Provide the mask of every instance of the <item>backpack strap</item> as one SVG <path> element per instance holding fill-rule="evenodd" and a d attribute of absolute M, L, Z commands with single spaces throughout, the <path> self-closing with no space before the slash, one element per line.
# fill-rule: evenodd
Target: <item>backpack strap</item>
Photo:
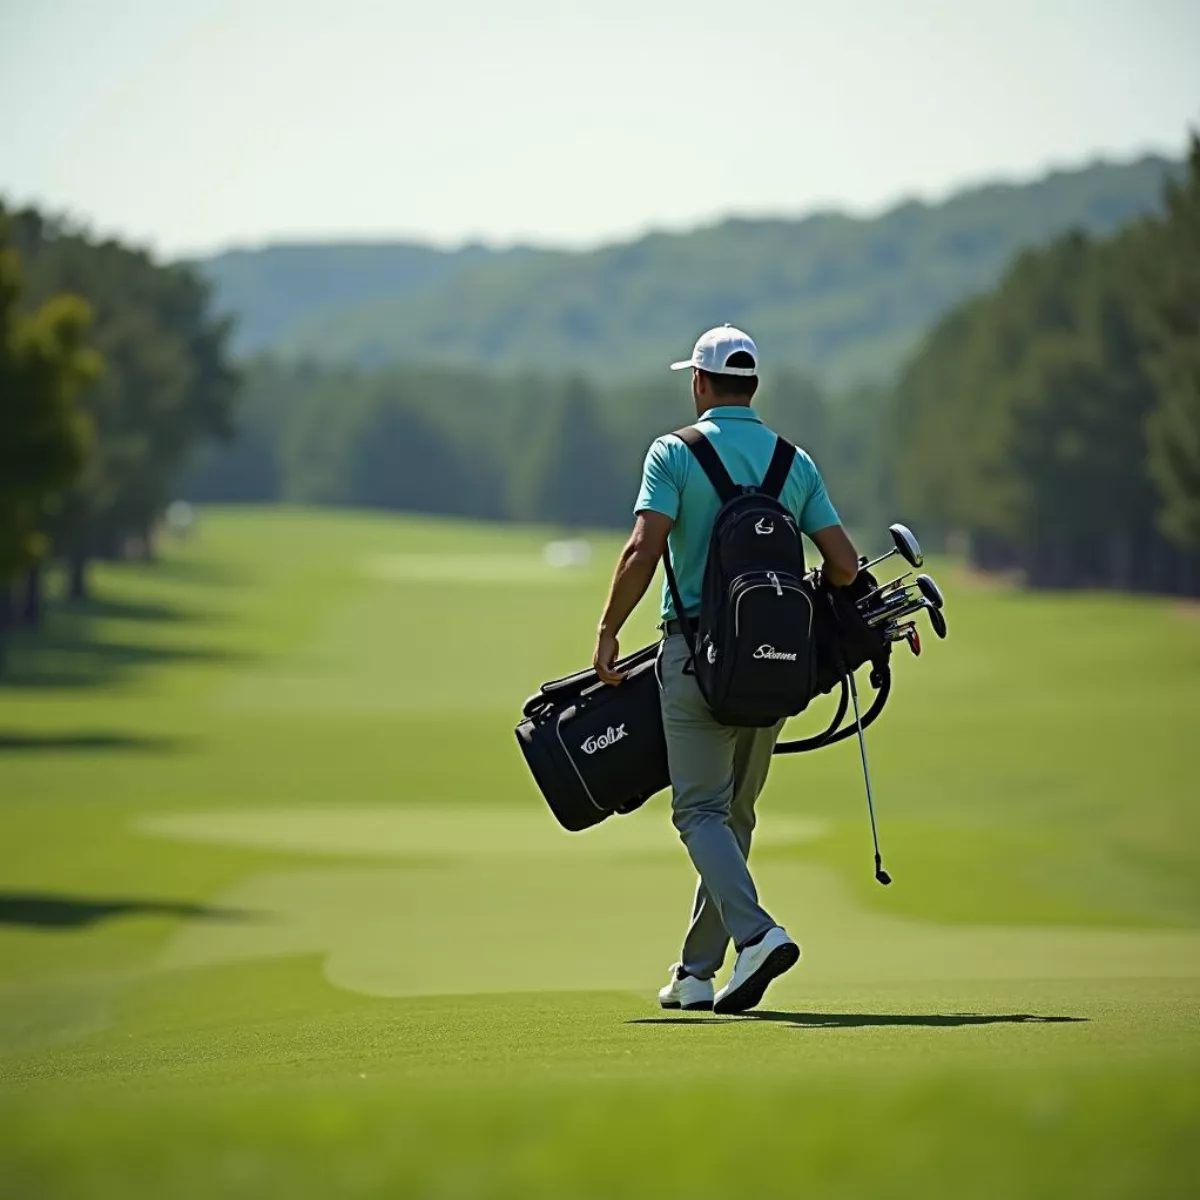
<path fill-rule="evenodd" d="M 689 449 L 700 465 L 724 504 L 742 494 L 744 490 L 733 481 L 714 446 L 696 426 L 688 426 L 674 433 Z M 777 437 L 773 455 L 758 491 L 778 501 L 787 481 L 797 452 L 795 446 L 782 437 Z"/>
<path fill-rule="evenodd" d="M 742 494 L 743 490 L 733 481 L 714 446 L 696 426 L 687 426 L 674 433 L 688 448 L 699 464 L 715 490 L 722 505 Z M 666 576 L 676 615 L 690 652 L 694 659 L 695 649 L 695 636 L 691 619 L 686 616 L 668 548 L 663 559 Z M 686 674 L 692 660 L 684 666 Z"/>
<path fill-rule="evenodd" d="M 734 483 L 714 446 L 700 430 L 693 425 L 676 431 L 673 435 L 679 438 L 687 446 L 702 468 L 715 489 L 722 505 L 742 494 L 743 489 Z"/>
<path fill-rule="evenodd" d="M 677 580 L 673 568 L 669 544 L 662 559 L 676 617 L 678 621 L 690 654 L 694 657 L 695 651 L 695 635 L 692 625 L 692 620 L 685 613 Z M 690 664 L 685 664 L 685 673 L 689 673 L 686 667 Z"/>
<path fill-rule="evenodd" d="M 766 473 L 758 491 L 778 501 L 787 482 L 796 454 L 796 447 L 782 437 L 777 437 L 774 452 Z"/>

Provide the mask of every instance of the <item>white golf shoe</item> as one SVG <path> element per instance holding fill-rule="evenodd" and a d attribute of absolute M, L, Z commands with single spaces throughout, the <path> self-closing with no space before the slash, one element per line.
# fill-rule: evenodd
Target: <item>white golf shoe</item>
<path fill-rule="evenodd" d="M 739 953 L 729 982 L 716 994 L 713 1008 L 716 1013 L 740 1013 L 753 1008 L 759 1004 L 770 982 L 793 967 L 801 959 L 801 949 L 781 927 L 773 927 L 757 944 L 745 948 Z"/>
<path fill-rule="evenodd" d="M 678 964 L 671 968 L 670 982 L 659 991 L 658 998 L 661 1007 L 665 1009 L 681 1009 L 685 1011 L 710 1011 L 713 1007 L 714 986 L 711 980 L 704 980 L 685 975 L 679 978 Z"/>

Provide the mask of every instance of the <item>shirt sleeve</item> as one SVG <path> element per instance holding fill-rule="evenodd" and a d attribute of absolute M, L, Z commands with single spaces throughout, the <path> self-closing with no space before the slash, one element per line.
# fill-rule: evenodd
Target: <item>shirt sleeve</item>
<path fill-rule="evenodd" d="M 813 473 L 812 485 L 801 513 L 800 524 L 801 531 L 809 536 L 823 529 L 840 524 L 840 518 L 829 497 L 823 479 L 814 464 L 812 469 Z"/>
<path fill-rule="evenodd" d="M 680 506 L 680 487 L 671 466 L 669 448 L 665 439 L 659 438 L 651 445 L 645 460 L 640 488 L 634 509 L 635 514 L 647 510 L 661 513 L 674 521 L 678 518 Z"/>

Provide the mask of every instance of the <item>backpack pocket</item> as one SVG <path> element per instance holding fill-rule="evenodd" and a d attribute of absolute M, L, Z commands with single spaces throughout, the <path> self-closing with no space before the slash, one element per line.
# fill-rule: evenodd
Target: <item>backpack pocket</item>
<path fill-rule="evenodd" d="M 746 573 L 733 580 L 727 610 L 729 625 L 722 646 L 715 646 L 714 712 L 723 723 L 765 726 L 804 710 L 812 694 L 812 632 L 814 612 L 811 596 L 798 578 L 782 572 L 761 571 Z"/>

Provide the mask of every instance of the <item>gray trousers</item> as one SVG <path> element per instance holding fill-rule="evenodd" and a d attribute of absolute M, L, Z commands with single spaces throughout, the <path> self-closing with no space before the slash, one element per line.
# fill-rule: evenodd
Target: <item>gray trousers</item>
<path fill-rule="evenodd" d="M 783 723 L 766 729 L 723 727 L 713 719 L 693 675 L 682 673 L 689 656 L 685 638 L 678 633 L 665 638 L 659 664 L 664 726 L 672 788 L 672 818 L 700 878 L 680 962 L 687 973 L 701 979 L 711 978 L 723 964 L 730 938 L 738 948 L 777 924 L 761 906 L 747 863 L 755 821 L 755 803 L 765 783 L 774 746 Z"/>

